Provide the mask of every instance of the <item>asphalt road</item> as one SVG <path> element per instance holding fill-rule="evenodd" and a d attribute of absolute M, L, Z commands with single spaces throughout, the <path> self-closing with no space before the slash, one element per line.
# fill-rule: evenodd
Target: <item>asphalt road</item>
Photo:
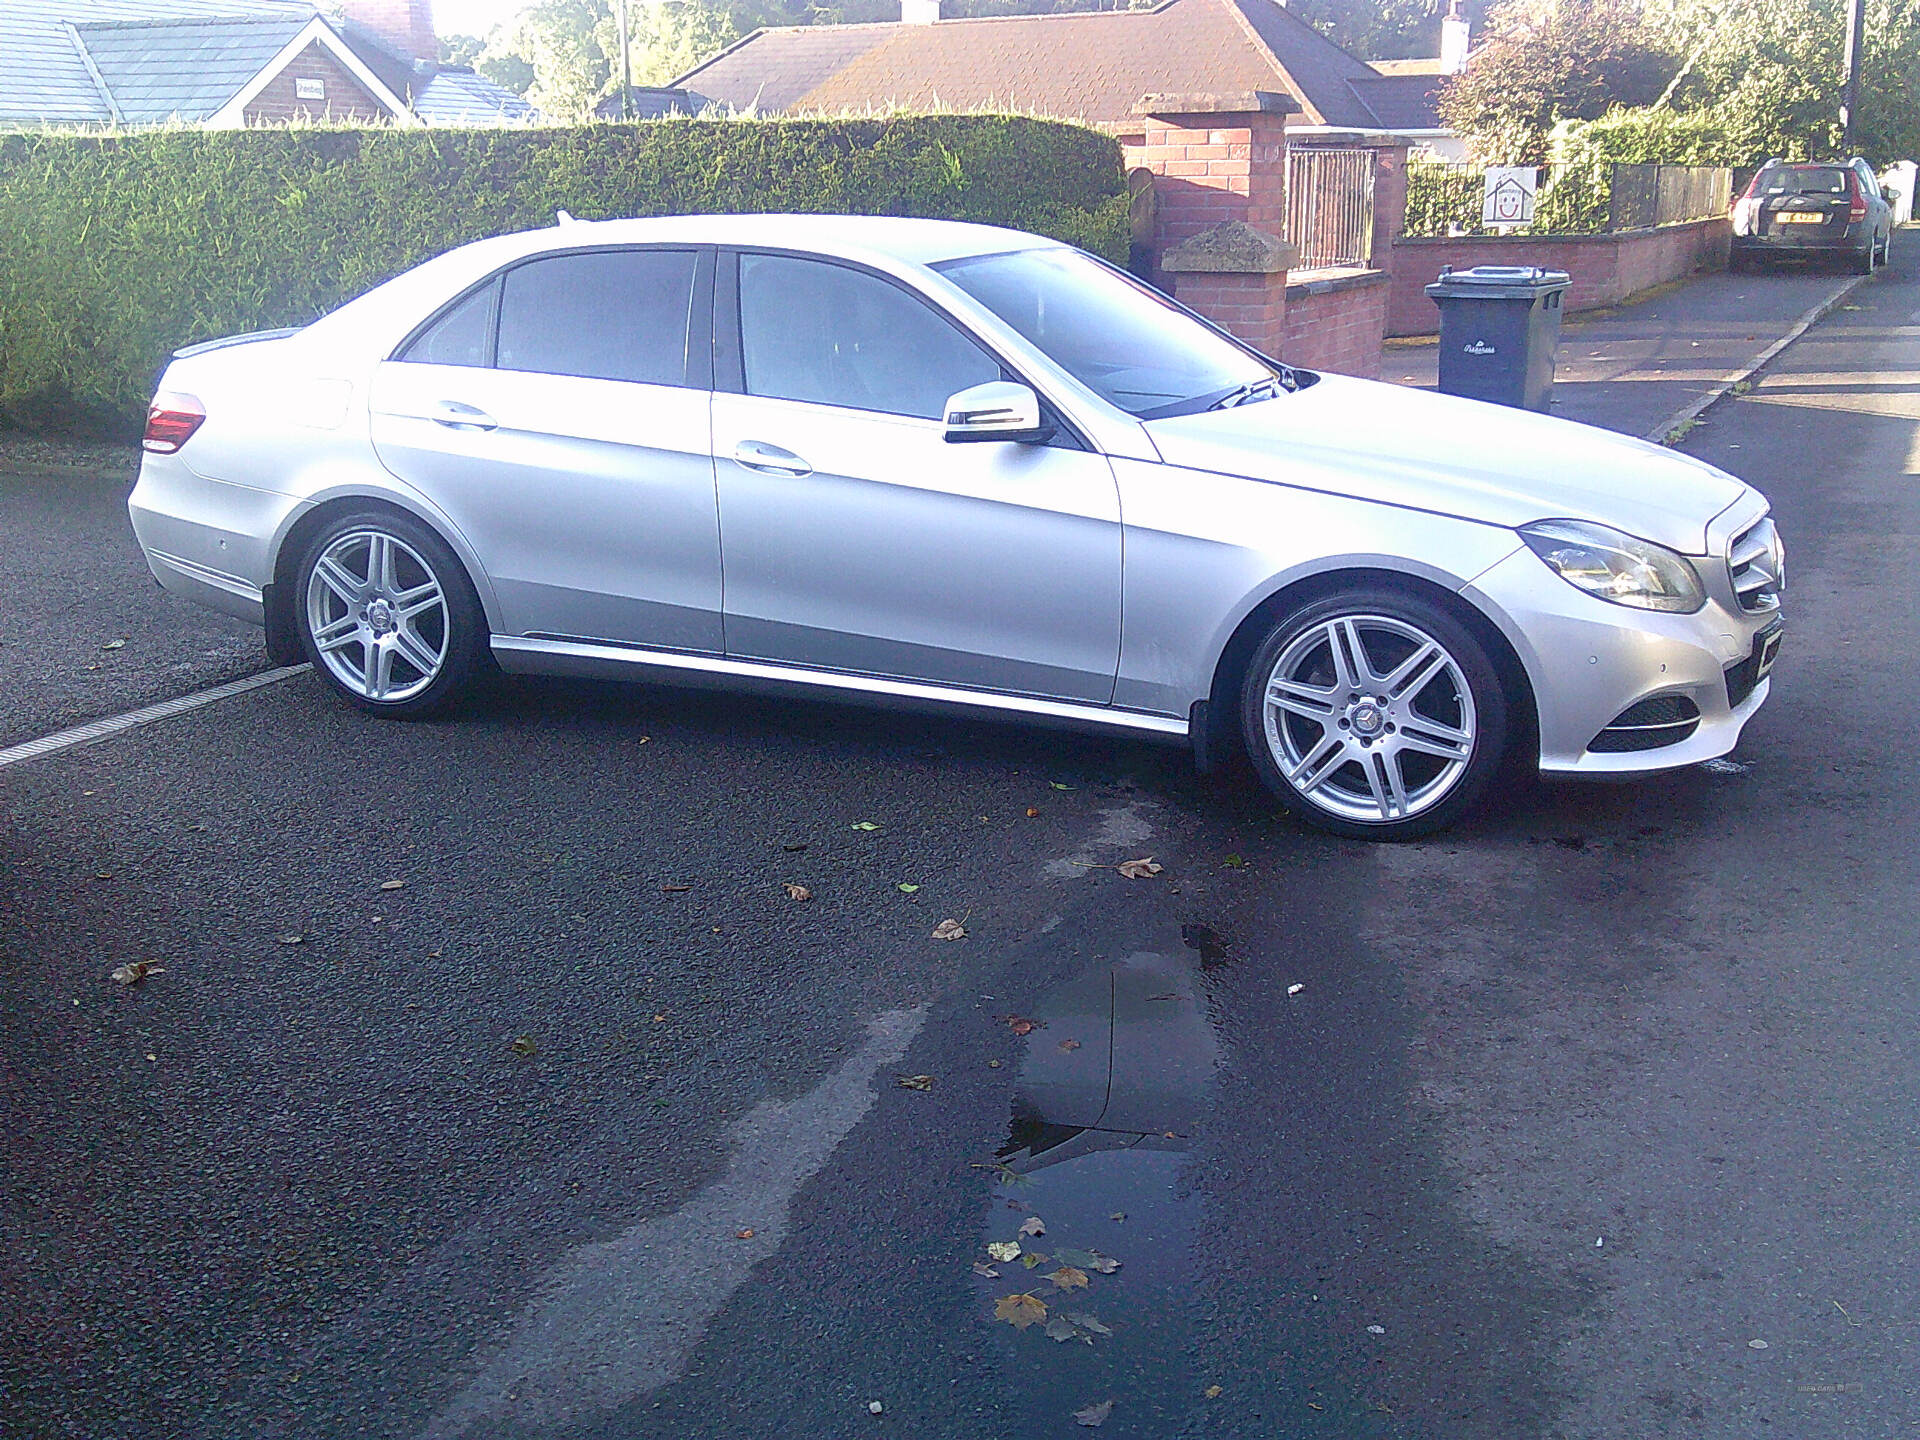
<path fill-rule="evenodd" d="M 1896 1437 L 1920 1433 L 1915 936 L 1915 619 L 1920 590 L 1920 289 L 1913 247 L 1785 356 L 1752 395 L 1720 405 L 1687 447 L 1767 489 L 1791 545 L 1790 631 L 1773 694 L 1730 768 L 1626 786 L 1538 790 L 1441 839 L 1385 849 L 1333 841 L 1293 828 L 1234 775 L 1197 779 L 1176 750 L 975 725 L 607 685 L 508 685 L 445 722 L 382 726 L 332 703 L 310 675 L 0 774 L 0 1116 L 0 1433 L 10 1436 L 1023 1437 L 1079 1434 L 1072 1412 L 1111 1399 L 1103 1436 Z M 115 631 L 126 557 L 74 522 L 74 649 Z M 21 674 L 1 648 L 13 732 L 50 730 L 107 696 Z M 991 1317 L 1015 1293 L 1047 1303 L 1047 1320 L 1020 1331 Z M 1044 1266 L 989 1260 L 1032 1217 Z M 203 641 L 157 638 L 147 668 L 202 661 Z M 164 970 L 125 990 L 107 972 L 139 959 Z M 1149 855 L 1165 870 L 1142 880 L 1100 866 Z"/>

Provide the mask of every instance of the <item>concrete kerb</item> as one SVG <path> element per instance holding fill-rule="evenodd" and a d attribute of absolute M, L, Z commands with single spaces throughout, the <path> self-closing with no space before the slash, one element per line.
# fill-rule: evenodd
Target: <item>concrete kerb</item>
<path fill-rule="evenodd" d="M 1851 276 L 1832 293 L 1803 312 L 1780 338 L 1771 344 L 1743 369 L 1714 383 L 1706 393 L 1685 405 L 1647 432 L 1642 438 L 1655 444 L 1672 445 L 1684 436 L 1708 409 L 1736 387 L 1749 380 L 1813 326 L 1839 306 L 1871 276 Z"/>

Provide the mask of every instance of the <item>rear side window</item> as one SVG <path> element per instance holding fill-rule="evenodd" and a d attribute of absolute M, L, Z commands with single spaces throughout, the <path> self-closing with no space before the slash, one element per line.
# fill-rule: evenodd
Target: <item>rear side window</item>
<path fill-rule="evenodd" d="M 838 264 L 784 256 L 747 254 L 740 260 L 739 299 L 744 376 L 747 394 L 928 419 L 940 419 L 946 399 L 963 389 L 1002 377 L 999 362 L 927 304 L 879 277 Z"/>
<path fill-rule="evenodd" d="M 497 280 L 486 285 L 455 305 L 416 338 L 398 358 L 410 362 L 471 367 L 489 367 L 492 363 L 494 307 L 500 288 Z"/>
<path fill-rule="evenodd" d="M 503 369 L 673 386 L 685 385 L 696 258 L 694 251 L 607 251 L 553 256 L 518 266 L 505 274 L 499 307 L 497 365 Z"/>

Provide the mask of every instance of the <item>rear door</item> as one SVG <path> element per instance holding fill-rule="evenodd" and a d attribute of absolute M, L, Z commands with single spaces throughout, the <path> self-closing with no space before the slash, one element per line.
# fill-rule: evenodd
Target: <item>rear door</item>
<path fill-rule="evenodd" d="M 626 247 L 554 253 L 514 265 L 450 307 L 375 372 L 371 395 L 373 442 L 385 466 L 431 498 L 463 532 L 493 582 L 505 634 L 721 652 L 719 537 L 710 440 L 712 252 L 686 247 Z"/>

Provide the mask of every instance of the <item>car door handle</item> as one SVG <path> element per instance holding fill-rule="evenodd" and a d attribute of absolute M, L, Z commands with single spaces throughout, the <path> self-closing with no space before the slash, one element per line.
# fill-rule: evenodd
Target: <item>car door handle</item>
<path fill-rule="evenodd" d="M 497 422 L 485 412 L 477 408 L 460 402 L 442 400 L 434 408 L 433 418 L 436 423 L 455 429 L 471 429 L 489 431 L 497 429 Z"/>
<path fill-rule="evenodd" d="M 733 452 L 733 459 L 743 467 L 759 471 L 799 477 L 812 473 L 812 466 L 801 457 L 781 447 L 764 442 L 745 440 L 738 443 Z"/>

